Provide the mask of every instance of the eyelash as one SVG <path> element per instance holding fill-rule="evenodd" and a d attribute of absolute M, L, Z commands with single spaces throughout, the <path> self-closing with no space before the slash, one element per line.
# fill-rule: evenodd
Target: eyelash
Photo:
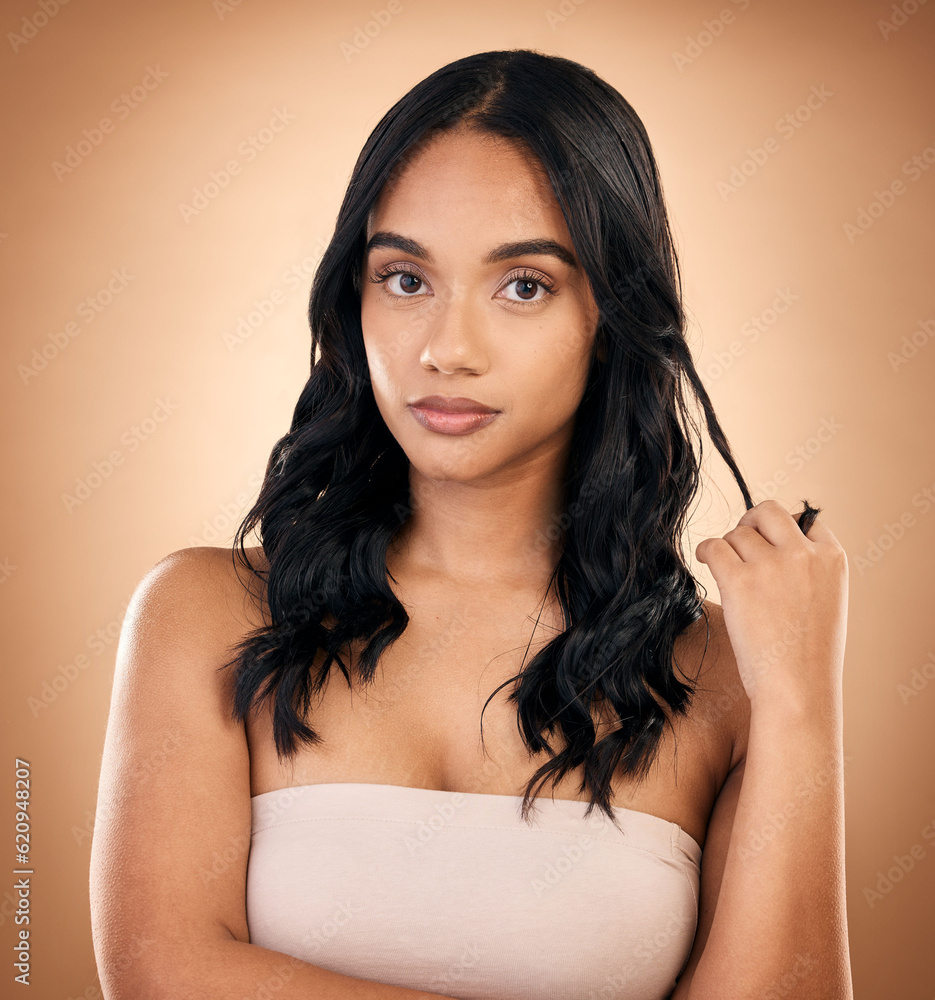
<path fill-rule="evenodd" d="M 504 288 L 518 281 L 526 281 L 534 283 L 542 287 L 549 296 L 557 294 L 554 285 L 536 272 L 523 269 L 513 275 L 504 283 Z M 395 274 L 411 274 L 423 281 L 425 280 L 415 268 L 402 265 L 390 265 L 380 270 L 372 272 L 369 277 L 371 282 L 382 284 Z M 540 306 L 545 300 L 525 301 L 510 299 L 510 303 L 522 306 Z M 407 297 L 416 298 L 420 296 L 401 296 L 393 294 L 392 297 L 399 299 Z"/>

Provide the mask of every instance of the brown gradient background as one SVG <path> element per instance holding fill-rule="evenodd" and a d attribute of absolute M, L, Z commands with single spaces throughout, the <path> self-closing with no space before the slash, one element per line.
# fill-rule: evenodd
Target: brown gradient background
<path fill-rule="evenodd" d="M 2 800 L 5 804 L 0 919 L 5 997 L 11 980 L 14 756 L 31 762 L 33 799 L 32 994 L 44 998 L 100 997 L 89 925 L 88 862 L 119 623 L 132 589 L 158 558 L 185 545 L 226 545 L 253 498 L 271 446 L 287 428 L 310 361 L 305 311 L 308 289 L 361 144 L 382 115 L 409 87 L 446 62 L 488 48 L 532 47 L 583 61 L 619 89 L 641 115 L 655 147 L 680 252 L 693 351 L 756 501 L 785 473 L 778 497 L 792 511 L 804 496 L 816 504 L 850 556 L 850 611 L 845 676 L 848 912 L 857 998 L 931 998 L 935 993 L 935 843 L 921 832 L 935 820 L 935 682 L 932 586 L 935 513 L 913 503 L 922 489 L 935 489 L 932 437 L 935 345 L 926 341 L 895 371 L 888 355 L 935 313 L 931 254 L 935 168 L 913 181 L 901 169 L 910 156 L 935 152 L 935 3 L 923 5 L 885 39 L 877 22 L 892 13 L 888 2 L 831 3 L 695 0 L 666 4 L 564 0 L 567 19 L 549 24 L 557 4 L 406 1 L 360 52 L 342 50 L 385 1 L 326 4 L 252 0 L 213 6 L 211 0 L 134 5 L 108 0 L 71 0 L 15 52 L 8 37 L 2 52 L 4 165 L 0 249 L 4 315 L 1 368 L 4 438 L 0 604 L 4 625 Z M 711 482 L 688 541 L 727 531 L 744 511 L 738 489 L 712 447 L 704 451 Z M 234 156 L 243 166 L 228 187 L 187 223 L 178 208 Z M 735 193 L 723 198 L 716 185 L 770 135 L 780 146 Z M 57 180 L 52 166 L 105 116 L 116 126 L 72 172 Z M 283 300 L 250 337 L 231 350 L 223 338 L 259 300 L 280 289 Z M 117 448 L 125 461 L 70 513 L 61 499 Z M 844 230 L 879 192 L 901 178 L 906 190 L 852 242 Z M 864 891 L 916 844 L 925 855 L 872 907 Z M 296 117 L 249 163 L 237 147 L 267 124 L 277 107 Z M 23 381 L 22 368 L 71 320 L 80 331 L 43 370 Z M 91 323 L 78 308 L 124 267 L 133 279 Z M 123 121 L 110 104 L 143 80 L 150 66 L 168 75 Z M 674 58 L 725 7 L 736 17 L 681 70 Z M 755 343 L 741 329 L 770 306 L 781 288 L 798 299 Z M 775 123 L 803 103 L 814 86 L 832 94 L 788 140 Z M 15 33 L 41 10 L 37 2 L 3 2 L 0 27 Z M 125 443 L 162 398 L 176 408 L 132 449 Z M 306 261 L 300 286 L 289 288 L 283 272 Z M 726 369 L 718 360 L 734 340 L 743 346 Z"/>

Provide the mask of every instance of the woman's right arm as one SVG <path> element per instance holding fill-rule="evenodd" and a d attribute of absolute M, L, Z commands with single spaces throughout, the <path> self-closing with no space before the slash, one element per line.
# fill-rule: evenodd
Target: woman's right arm
<path fill-rule="evenodd" d="M 274 996 L 279 1000 L 418 1000 L 438 995 L 343 975 L 249 943 L 246 913 L 246 874 L 251 828 L 250 765 L 244 724 L 230 720 L 227 697 L 230 672 L 216 670 L 231 656 L 231 615 L 240 611 L 244 600 L 232 599 L 230 553 L 225 549 L 193 548 L 175 551 L 152 568 L 135 590 L 122 625 L 104 749 L 91 854 L 90 893 L 93 942 L 105 1000 L 221 1000 Z"/>

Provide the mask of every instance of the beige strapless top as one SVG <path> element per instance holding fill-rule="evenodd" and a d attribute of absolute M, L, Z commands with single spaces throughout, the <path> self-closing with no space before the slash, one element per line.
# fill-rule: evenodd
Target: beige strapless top
<path fill-rule="evenodd" d="M 247 917 L 251 942 L 346 975 L 467 1000 L 657 1000 L 668 997 L 689 954 L 697 925 L 701 846 L 678 825 L 648 813 L 615 806 L 622 833 L 596 806 L 585 820 L 587 803 L 551 798 L 547 787 L 533 803 L 532 827 L 520 817 L 521 796 L 469 793 L 370 783 L 333 783 L 295 786 L 252 797 L 252 834 L 247 873 Z"/>

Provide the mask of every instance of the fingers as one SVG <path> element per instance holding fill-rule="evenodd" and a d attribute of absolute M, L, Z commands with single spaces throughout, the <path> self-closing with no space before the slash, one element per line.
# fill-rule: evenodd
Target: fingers
<path fill-rule="evenodd" d="M 816 517 L 806 536 L 801 530 L 798 522 L 804 511 L 792 516 L 777 500 L 769 499 L 746 511 L 735 527 L 720 538 L 705 539 L 696 547 L 695 555 L 698 560 L 709 565 L 713 575 L 726 572 L 738 565 L 755 561 L 768 555 L 771 547 L 781 545 L 801 545 L 804 540 L 837 542 L 830 530 Z"/>
<path fill-rule="evenodd" d="M 810 528 L 804 534 L 811 542 L 831 543 L 838 544 L 837 538 L 821 519 L 820 516 L 816 516 Z M 801 518 L 805 511 L 792 515 L 801 529 Z"/>
<path fill-rule="evenodd" d="M 797 522 L 802 533 L 807 536 L 811 527 L 821 510 L 821 508 L 811 506 L 807 500 L 803 500 L 804 508 L 802 512 L 793 516 Z"/>
<path fill-rule="evenodd" d="M 723 538 L 707 538 L 697 545 L 695 551 L 696 559 L 708 566 L 716 581 L 724 580 L 728 574 L 744 564 L 738 552 Z"/>
<path fill-rule="evenodd" d="M 763 538 L 755 528 L 745 525 L 739 525 L 718 539 L 713 538 L 704 540 L 696 547 L 696 556 L 700 561 L 708 563 L 716 577 L 718 568 L 725 569 L 734 564 L 750 562 L 766 555 L 771 548 L 770 544 Z"/>
<path fill-rule="evenodd" d="M 766 555 L 772 546 L 787 545 L 800 545 L 804 542 L 829 544 L 840 548 L 840 542 L 816 514 L 806 534 L 801 529 L 799 523 L 806 511 L 790 514 L 775 498 L 763 501 L 746 511 L 735 526 L 720 538 L 705 539 L 696 547 L 695 556 L 699 561 L 708 564 L 714 574 L 741 563 L 751 562 Z"/>
<path fill-rule="evenodd" d="M 800 544 L 805 537 L 799 527 L 797 520 L 776 499 L 767 499 L 745 512 L 738 522 L 738 526 L 744 525 L 755 528 L 764 539 L 773 545 L 792 544 Z M 818 525 L 817 519 L 809 534 L 809 538 L 814 537 L 810 534 Z"/>

